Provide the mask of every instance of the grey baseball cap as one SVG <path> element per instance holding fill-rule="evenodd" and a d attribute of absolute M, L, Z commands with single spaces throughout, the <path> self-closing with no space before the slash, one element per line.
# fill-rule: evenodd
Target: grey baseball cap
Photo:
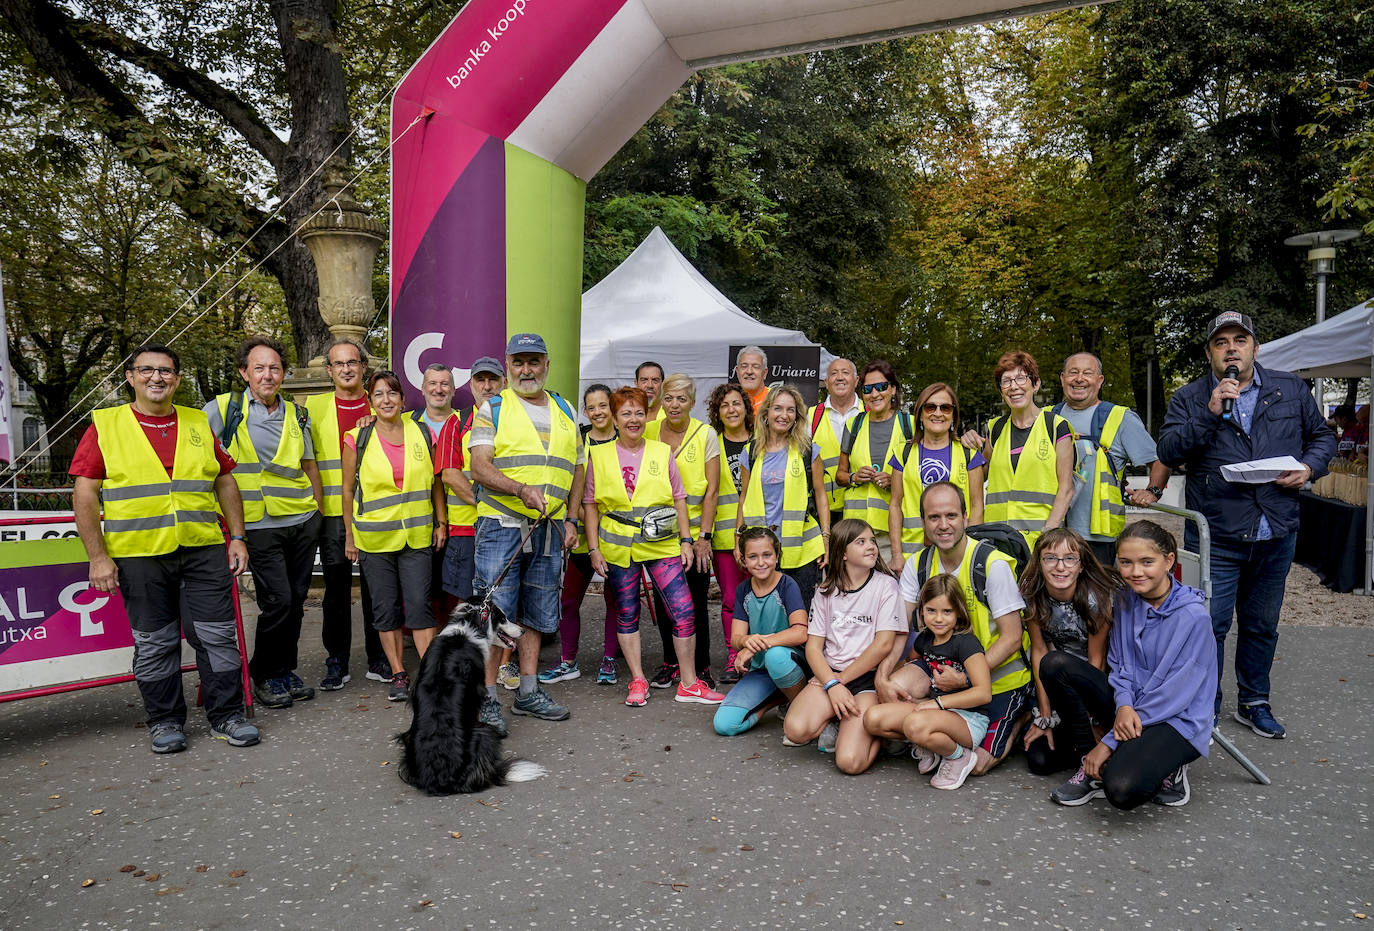
<path fill-rule="evenodd" d="M 1237 326 L 1245 330 L 1254 338 L 1258 339 L 1253 322 L 1250 316 L 1236 311 L 1229 311 L 1216 315 L 1209 323 L 1206 338 L 1209 342 L 1222 327 Z"/>
<path fill-rule="evenodd" d="M 475 360 L 470 367 L 470 376 L 475 376 L 476 374 L 483 373 L 491 374 L 500 377 L 505 374 L 503 364 L 495 358 L 490 356 L 483 356 Z"/>
<path fill-rule="evenodd" d="M 524 353 L 535 353 L 547 355 L 548 351 L 544 339 L 540 335 L 532 333 L 522 333 L 511 336 L 506 351 L 506 355 L 514 355 Z"/>

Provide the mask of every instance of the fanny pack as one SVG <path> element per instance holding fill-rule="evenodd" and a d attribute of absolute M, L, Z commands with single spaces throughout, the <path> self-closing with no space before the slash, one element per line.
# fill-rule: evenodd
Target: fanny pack
<path fill-rule="evenodd" d="M 619 522 L 638 528 L 641 538 L 646 542 L 657 542 L 669 539 L 678 535 L 676 508 L 672 506 L 659 506 L 648 510 L 642 519 L 622 512 L 608 512 L 607 516 Z"/>

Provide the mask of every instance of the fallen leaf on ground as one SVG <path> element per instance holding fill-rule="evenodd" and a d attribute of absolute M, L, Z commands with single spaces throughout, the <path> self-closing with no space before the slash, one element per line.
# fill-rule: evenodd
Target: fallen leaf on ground
<path fill-rule="evenodd" d="M 451 838 L 457 839 L 462 837 L 461 832 L 450 832 Z"/>
<path fill-rule="evenodd" d="M 195 866 L 195 871 L 199 873 L 203 873 L 207 872 L 209 868 L 208 865 L 203 864 Z"/>
<path fill-rule="evenodd" d="M 90 814 L 95 815 L 99 815 L 104 813 L 104 809 L 100 808 L 90 810 Z"/>
<path fill-rule="evenodd" d="M 1365 913 L 1354 913 L 1354 918 L 1364 920 L 1368 917 Z"/>
<path fill-rule="evenodd" d="M 379 765 L 384 766 L 388 766 L 390 761 L 384 761 Z"/>
<path fill-rule="evenodd" d="M 167 888 L 158 890 L 156 893 L 157 896 L 164 896 L 181 892 L 186 887 L 169 887 Z"/>
<path fill-rule="evenodd" d="M 431 899 L 425 899 L 418 902 L 419 907 L 432 907 L 434 903 L 433 903 Z"/>
<path fill-rule="evenodd" d="M 716 816 L 713 815 L 709 817 L 709 820 L 713 822 L 718 822 L 720 819 Z"/>
<path fill-rule="evenodd" d="M 761 758 L 761 754 L 756 752 L 751 756 L 744 759 L 747 761 Z"/>
<path fill-rule="evenodd" d="M 238 869 L 229 872 L 230 878 L 241 878 L 247 874 L 247 869 Z"/>
<path fill-rule="evenodd" d="M 671 749 L 671 745 L 665 745 L 664 747 L 664 751 L 666 752 L 670 752 L 672 748 Z"/>
<path fill-rule="evenodd" d="M 92 878 L 88 878 L 83 880 L 81 884 L 82 888 L 87 888 L 94 885 L 96 881 Z"/>
<path fill-rule="evenodd" d="M 135 877 L 141 877 L 146 875 L 146 870 L 135 870 L 132 875 Z"/>
<path fill-rule="evenodd" d="M 355 710 L 364 711 L 369 710 L 367 705 L 360 704 L 355 706 Z"/>
<path fill-rule="evenodd" d="M 649 884 L 664 886 L 670 887 L 674 892 L 679 892 L 684 889 L 689 888 L 689 884 L 682 882 L 671 882 L 646 880 L 645 882 Z"/>
<path fill-rule="evenodd" d="M 163 874 L 157 873 L 152 873 L 147 875 L 143 878 L 147 882 L 153 882 L 159 880 Z"/>
<path fill-rule="evenodd" d="M 904 925 L 904 921 L 900 920 L 896 920 L 893 924 L 900 926 Z"/>
<path fill-rule="evenodd" d="M 123 873 L 128 873 L 133 872 L 138 868 L 134 865 L 130 864 L 121 867 L 119 871 Z"/>
<path fill-rule="evenodd" d="M 745 851 L 754 851 L 755 847 L 751 845 L 740 845 L 738 850 Z"/>
<path fill-rule="evenodd" d="M 57 794 L 51 794 L 47 797 L 50 799 L 59 799 L 61 795 Z"/>

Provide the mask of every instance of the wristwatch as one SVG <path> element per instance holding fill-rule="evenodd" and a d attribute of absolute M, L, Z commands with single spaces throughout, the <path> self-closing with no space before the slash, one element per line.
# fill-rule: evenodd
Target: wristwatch
<path fill-rule="evenodd" d="M 1165 491 L 1162 487 L 1152 485 L 1145 488 L 1144 490 L 1152 495 L 1157 499 L 1161 499 Z"/>

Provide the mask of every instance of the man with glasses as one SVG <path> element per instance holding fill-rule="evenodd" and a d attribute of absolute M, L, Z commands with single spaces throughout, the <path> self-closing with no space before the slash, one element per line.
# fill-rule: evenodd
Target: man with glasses
<path fill-rule="evenodd" d="M 1105 380 L 1100 360 L 1093 353 L 1081 352 L 1066 358 L 1060 378 L 1065 397 L 1052 411 L 1065 419 L 1073 429 L 1078 454 L 1073 496 L 1064 524 L 1082 535 L 1104 567 L 1115 565 L 1115 541 L 1125 526 L 1125 498 L 1144 508 L 1161 498 L 1171 470 L 1158 460 L 1155 444 L 1135 411 L 1100 399 L 1100 391 Z M 1151 466 L 1146 489 L 1126 492 L 1123 472 L 1127 464 Z"/>
<path fill-rule="evenodd" d="M 257 700 L 268 708 L 280 709 L 313 698 L 316 690 L 307 686 L 296 672 L 299 638 L 322 522 L 319 508 L 323 495 L 306 413 L 293 403 L 280 398 L 279 391 L 285 374 L 283 345 L 274 340 L 254 336 L 239 345 L 236 365 L 246 388 L 221 394 L 203 407 L 211 429 L 237 462 L 232 473 L 242 498 L 246 525 L 246 544 L 253 567 L 254 591 L 259 610 L 250 671 Z"/>
<path fill-rule="evenodd" d="M 239 747 L 259 743 L 259 730 L 245 719 L 238 644 L 232 595 L 233 578 L 247 567 L 242 501 L 233 476 L 234 460 L 221 448 L 202 411 L 173 405 L 172 399 L 180 383 L 179 357 L 167 346 L 145 345 L 134 352 L 124 375 L 134 394 L 133 403 L 96 410 L 72 461 L 75 521 L 90 562 L 90 586 L 98 592 L 121 594 L 134 638 L 133 672 L 144 703 L 152 752 L 162 754 L 184 751 L 187 710 L 181 676 L 181 635 L 194 649 L 211 735 Z M 216 509 L 222 511 L 231 536 L 227 548 Z"/>
<path fill-rule="evenodd" d="M 320 537 L 320 552 L 324 578 L 322 613 L 322 640 L 327 655 L 325 673 L 319 684 L 322 690 L 339 690 L 350 680 L 349 667 L 353 626 L 352 613 L 353 565 L 344 552 L 345 534 L 342 506 L 342 437 L 371 411 L 364 385 L 368 356 L 361 346 L 348 338 L 335 339 L 326 351 L 327 367 L 335 391 L 306 398 L 313 446 L 322 483 L 323 526 Z M 373 625 L 371 598 L 366 576 L 360 575 L 364 638 L 369 680 L 391 682 L 391 669 Z"/>
<path fill-rule="evenodd" d="M 845 489 L 836 482 L 836 472 L 839 462 L 841 440 L 847 420 L 864 409 L 856 390 L 858 382 L 856 365 L 848 359 L 836 358 L 828 365 L 825 381 L 826 399 L 810 411 L 811 436 L 820 450 L 824 471 L 832 527 L 842 518 Z"/>

